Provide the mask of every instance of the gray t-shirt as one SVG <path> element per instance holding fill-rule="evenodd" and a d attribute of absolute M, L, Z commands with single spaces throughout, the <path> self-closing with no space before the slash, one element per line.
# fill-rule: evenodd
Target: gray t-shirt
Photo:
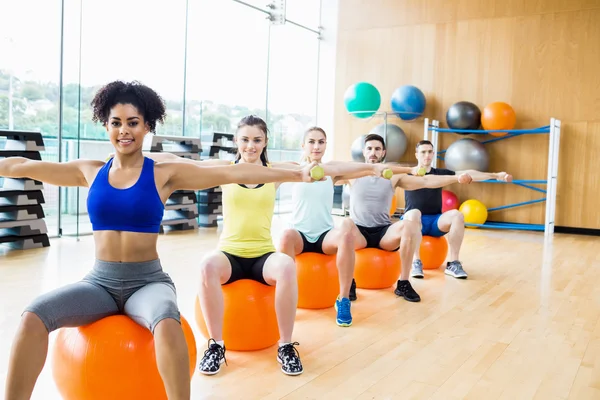
<path fill-rule="evenodd" d="M 350 217 L 357 225 L 365 227 L 377 227 L 390 225 L 391 223 L 389 212 L 393 196 L 395 191 L 390 180 L 384 178 L 371 176 L 368 176 L 356 179 L 350 187 Z"/>

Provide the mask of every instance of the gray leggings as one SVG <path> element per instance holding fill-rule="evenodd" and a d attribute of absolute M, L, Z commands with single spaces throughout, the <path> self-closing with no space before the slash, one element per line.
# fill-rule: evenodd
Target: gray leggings
<path fill-rule="evenodd" d="M 171 318 L 180 323 L 180 314 L 178 309 L 175 286 L 168 274 L 163 271 L 159 260 L 135 263 L 124 263 L 97 261 L 92 270 L 81 281 L 61 287 L 37 297 L 24 311 L 36 314 L 50 332 L 63 327 L 75 327 L 89 324 L 114 314 L 125 314 L 142 326 L 146 327 L 153 333 L 156 326 L 162 319 Z"/>

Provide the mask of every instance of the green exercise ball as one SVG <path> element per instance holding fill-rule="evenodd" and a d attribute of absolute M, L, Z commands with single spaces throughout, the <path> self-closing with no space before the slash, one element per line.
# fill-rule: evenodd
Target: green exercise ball
<path fill-rule="evenodd" d="M 352 85 L 344 92 L 344 100 L 345 106 L 348 112 L 355 117 L 363 119 L 368 118 L 375 114 L 378 110 L 381 104 L 381 96 L 377 88 L 368 82 L 359 82 Z"/>

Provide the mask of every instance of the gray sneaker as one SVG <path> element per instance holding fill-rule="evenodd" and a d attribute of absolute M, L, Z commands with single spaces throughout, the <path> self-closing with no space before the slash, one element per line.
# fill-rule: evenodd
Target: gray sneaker
<path fill-rule="evenodd" d="M 460 261 L 452 261 L 447 263 L 447 265 L 445 269 L 445 274 L 452 276 L 455 278 L 462 279 L 467 279 L 467 274 L 464 270 Z"/>
<path fill-rule="evenodd" d="M 421 261 L 422 260 L 416 259 L 418 260 L 413 260 L 412 265 L 410 276 L 414 278 L 418 278 L 422 279 L 424 277 L 423 270 L 423 265 Z"/>

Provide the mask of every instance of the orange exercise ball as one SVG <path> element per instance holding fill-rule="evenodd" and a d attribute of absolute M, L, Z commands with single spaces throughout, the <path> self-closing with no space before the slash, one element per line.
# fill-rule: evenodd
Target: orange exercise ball
<path fill-rule="evenodd" d="M 392 216 L 395 214 L 397 207 L 397 198 L 395 193 L 392 198 L 391 206 L 390 207 L 390 216 Z"/>
<path fill-rule="evenodd" d="M 487 105 L 484 109 L 481 118 L 481 124 L 484 130 L 510 130 L 514 129 L 516 122 L 516 117 L 515 112 L 509 104 L 502 102 L 494 102 Z M 505 136 L 508 132 L 490 132 L 490 135 L 497 136 Z"/>
<path fill-rule="evenodd" d="M 52 353 L 52 370 L 54 381 L 62 397 L 67 400 L 145 399 L 150 400 L 167 400 L 165 388 L 157 367 L 154 345 L 154 338 L 151 332 L 125 315 L 114 315 L 81 327 L 59 329 Z M 185 318 L 181 315 L 181 323 L 188 349 L 189 361 L 189 373 L 191 378 L 195 370 L 197 355 L 196 344 L 192 329 Z"/>
<path fill-rule="evenodd" d="M 377 289 L 388 288 L 398 281 L 401 270 L 401 262 L 399 252 L 395 251 L 392 252 L 374 248 L 364 248 L 356 251 L 354 276 L 357 288 L 372 289 Z"/>
<path fill-rule="evenodd" d="M 445 237 L 441 237 L 423 236 L 422 239 L 419 251 L 421 261 L 424 269 L 430 270 L 439 268 L 445 262 L 448 252 L 448 244 Z"/>
<path fill-rule="evenodd" d="M 248 351 L 263 349 L 276 344 L 279 339 L 279 333 L 275 308 L 275 287 L 267 285 L 248 279 L 242 279 L 222 286 L 224 302 L 223 339 L 227 350 Z M 198 297 L 196 297 L 195 306 L 195 313 L 197 326 L 206 339 L 210 338 Z"/>
<path fill-rule="evenodd" d="M 296 256 L 296 264 L 298 284 L 298 308 L 311 309 L 319 309 L 328 308 L 333 306 L 340 290 L 339 283 L 338 271 L 336 263 L 336 255 L 326 255 L 318 253 L 307 252 Z"/>
<path fill-rule="evenodd" d="M 473 199 L 469 199 L 461 204 L 459 211 L 464 215 L 464 219 L 465 223 L 472 224 L 483 224 L 487 221 L 488 212 L 486 207 L 483 203 L 478 200 Z"/>

